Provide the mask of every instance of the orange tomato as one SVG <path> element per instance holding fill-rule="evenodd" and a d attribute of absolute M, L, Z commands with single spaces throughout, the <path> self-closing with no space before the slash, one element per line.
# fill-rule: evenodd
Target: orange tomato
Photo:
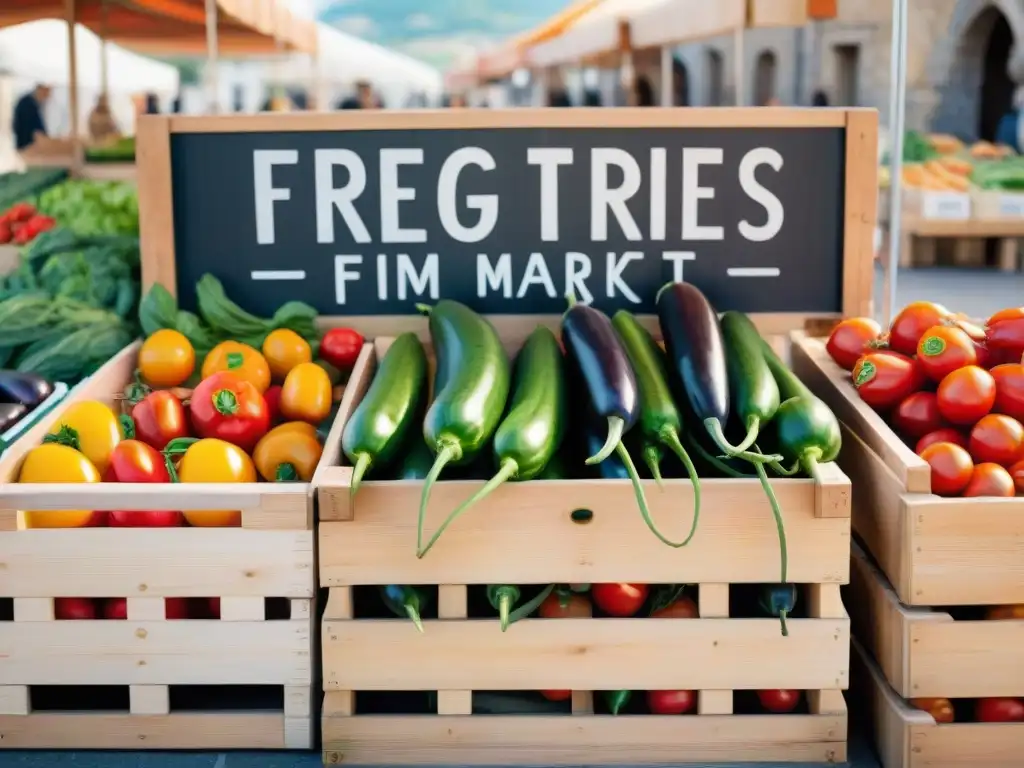
<path fill-rule="evenodd" d="M 986 612 L 985 619 L 990 620 L 1005 620 L 1024 619 L 1024 605 L 1015 605 L 993 606 L 988 608 Z"/>
<path fill-rule="evenodd" d="M 1013 479 L 1007 470 L 995 463 L 982 463 L 976 465 L 970 481 L 962 493 L 963 497 L 1015 497 L 1016 491 Z"/>
<path fill-rule="evenodd" d="M 955 717 L 955 713 L 952 704 L 948 698 L 914 698 L 910 703 L 915 707 L 930 714 L 934 718 L 937 723 L 952 723 Z"/>
<path fill-rule="evenodd" d="M 182 385 L 192 375 L 195 365 L 195 352 L 189 340 L 181 333 L 172 329 L 161 329 L 150 336 L 144 341 L 139 351 L 138 364 L 140 373 L 145 382 L 155 387 L 173 387 Z"/>
<path fill-rule="evenodd" d="M 213 348 L 203 362 L 201 373 L 203 380 L 219 372 L 230 372 L 249 382 L 262 394 L 269 388 L 271 379 L 270 369 L 267 361 L 259 351 L 243 343 L 232 341 L 225 341 Z"/>
<path fill-rule="evenodd" d="M 290 329 L 276 329 L 267 336 L 262 346 L 262 353 L 268 364 L 274 381 L 283 381 L 285 377 L 293 368 L 302 363 L 308 363 L 312 361 L 312 351 L 307 341 Z"/>
<path fill-rule="evenodd" d="M 256 471 L 252 460 L 243 450 L 232 444 L 218 439 L 202 439 L 191 445 L 182 457 L 178 472 L 181 483 L 253 483 L 257 481 Z M 241 512 L 237 510 L 186 510 L 182 513 L 190 525 L 198 527 L 238 527 L 241 523 Z"/>
<path fill-rule="evenodd" d="M 330 413 L 333 393 L 330 378 L 323 368 L 313 363 L 301 363 L 290 371 L 284 381 L 280 402 L 281 415 L 292 421 L 304 421 L 314 424 L 322 422 Z"/>

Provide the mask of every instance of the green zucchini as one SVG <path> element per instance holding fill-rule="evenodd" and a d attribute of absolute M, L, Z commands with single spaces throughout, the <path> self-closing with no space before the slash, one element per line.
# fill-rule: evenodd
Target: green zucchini
<path fill-rule="evenodd" d="M 685 467 L 694 489 L 694 507 L 691 528 L 685 540 L 678 544 L 666 542 L 673 546 L 686 546 L 695 534 L 699 519 L 701 498 L 700 481 L 695 468 L 680 440 L 680 434 L 683 428 L 682 417 L 674 402 L 667 378 L 667 365 L 664 355 L 648 331 L 628 312 L 620 310 L 612 317 L 612 323 L 624 346 L 635 376 L 640 397 L 639 425 L 644 441 L 643 456 L 655 480 L 661 485 L 660 462 L 661 456 L 660 447 L 664 446 L 679 458 Z"/>
<path fill-rule="evenodd" d="M 414 417 L 426 392 L 427 361 L 423 347 L 414 333 L 404 333 L 396 338 L 386 353 L 366 394 L 346 424 L 342 438 L 343 451 L 354 467 L 350 493 L 354 495 L 367 471 L 376 465 L 385 465 L 395 457 L 415 421 Z"/>
<path fill-rule="evenodd" d="M 716 443 L 730 455 L 737 455 L 747 450 L 757 439 L 760 429 L 773 420 L 780 403 L 779 388 L 765 359 L 763 351 L 763 341 L 755 326 L 745 314 L 737 311 L 725 311 L 720 320 L 726 352 L 733 411 L 740 419 L 747 433 L 739 445 L 733 446 L 729 444 L 721 430 L 721 425 L 717 425 Z"/>
<path fill-rule="evenodd" d="M 425 481 L 419 509 L 417 531 L 417 556 L 423 558 L 423 529 L 426 510 L 432 488 L 445 466 L 470 463 L 488 443 L 498 426 L 504 411 L 510 383 L 510 365 L 497 333 L 488 321 L 461 303 L 443 299 L 432 307 L 417 304 L 418 310 L 429 315 L 429 328 L 437 360 L 436 382 L 443 382 L 427 412 L 423 428 L 425 441 L 435 454 L 435 461 Z"/>
<path fill-rule="evenodd" d="M 539 476 L 562 443 L 567 422 L 567 393 L 562 353 L 557 340 L 548 328 L 539 325 L 527 339 L 516 360 L 515 381 L 511 406 L 494 435 L 493 451 L 499 468 L 496 474 L 470 498 L 450 513 L 426 545 L 419 550 L 420 557 L 426 554 L 454 521 L 508 480 L 524 481 Z"/>
<path fill-rule="evenodd" d="M 421 616 L 423 610 L 429 602 L 429 595 L 424 591 L 415 587 L 406 585 L 387 585 L 378 587 L 383 602 L 396 616 L 409 618 L 420 633 L 424 632 Z"/>

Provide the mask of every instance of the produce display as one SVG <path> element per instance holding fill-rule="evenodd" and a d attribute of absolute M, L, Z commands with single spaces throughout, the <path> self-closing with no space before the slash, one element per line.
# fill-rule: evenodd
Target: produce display
<path fill-rule="evenodd" d="M 94 163 L 135 162 L 135 137 L 121 137 L 111 143 L 99 146 L 88 147 L 85 151 L 85 162 Z"/>
<path fill-rule="evenodd" d="M 1000 310 L 981 325 L 932 302 L 915 302 L 903 308 L 885 333 L 871 318 L 846 319 L 835 328 L 826 346 L 835 363 L 850 371 L 853 383 L 863 401 L 886 417 L 896 432 L 931 468 L 931 491 L 942 496 L 984 496 L 1013 497 L 1024 493 L 1024 307 Z"/>
<path fill-rule="evenodd" d="M 1024 699 L 1007 697 L 980 698 L 971 702 L 958 702 L 959 706 L 955 705 L 950 699 L 941 697 L 911 699 L 911 703 L 914 707 L 929 713 L 939 725 L 957 722 L 1001 723 L 1016 722 L 1024 722 Z"/>
<path fill-rule="evenodd" d="M 909 130 L 905 135 L 903 154 L 902 182 L 904 186 L 928 191 L 967 192 L 974 188 L 1010 192 L 1024 191 L 1024 159 L 1016 155 L 1011 148 L 982 141 L 967 145 L 955 137 L 942 134 L 924 134 Z M 884 188 L 890 185 L 887 157 L 880 171 L 880 185 Z"/>
<path fill-rule="evenodd" d="M 782 475 L 817 475 L 819 463 L 835 460 L 841 443 L 836 417 L 783 364 L 744 314 L 727 311 L 720 320 L 707 299 L 689 283 L 665 285 L 656 300 L 665 350 L 630 313 L 620 311 L 613 319 L 592 307 L 571 302 L 562 320 L 561 345 L 549 329 L 539 326 L 511 362 L 491 322 L 461 304 L 448 300 L 419 308 L 429 316 L 429 330 L 437 361 L 430 402 L 426 353 L 414 333 L 399 335 L 386 351 L 367 392 L 351 416 L 342 435 L 342 451 L 354 467 L 351 492 L 357 494 L 363 480 L 423 480 L 415 554 L 424 557 L 454 521 L 505 482 L 577 478 L 630 479 L 641 516 L 652 533 L 669 547 L 685 547 L 698 527 L 701 477 L 757 478 L 768 496 L 779 532 L 782 588 L 788 596 L 785 526 L 765 468 Z M 691 533 L 678 543 L 665 537 L 653 522 L 633 455 L 642 455 L 645 474 L 660 483 L 666 478 L 689 477 L 695 489 Z M 436 480 L 457 478 L 487 479 L 487 483 L 447 516 L 425 544 L 424 517 Z M 534 611 L 553 593 L 554 586 L 517 608 L 523 590 L 514 585 L 492 585 L 488 593 L 503 628 Z M 413 586 L 386 586 L 387 602 L 416 623 L 423 597 Z M 792 603 L 772 601 L 771 614 L 780 618 L 783 634 Z M 570 405 L 569 389 L 579 392 Z"/>
<path fill-rule="evenodd" d="M 240 341 L 221 341 L 201 356 L 181 331 L 162 327 L 149 334 L 139 349 L 136 376 L 113 407 L 101 401 L 81 400 L 68 405 L 42 442 L 24 456 L 17 483 L 208 483 L 309 482 L 318 463 L 335 401 L 339 401 L 343 390 L 335 385 L 339 372 L 326 361 L 316 360 L 309 342 L 287 327 L 265 332 L 259 349 Z M 241 511 L 108 511 L 26 511 L 28 527 L 67 528 L 90 526 L 132 527 L 232 527 L 241 525 Z M 349 329 L 335 329 L 322 341 L 321 348 L 339 351 L 341 338 L 361 345 L 362 339 Z M 222 295 L 218 310 L 237 324 L 257 324 Z M 33 379 L 25 378 L 11 384 L 30 394 Z M 350 367 L 355 358 L 332 354 L 333 363 Z"/>
<path fill-rule="evenodd" d="M 45 189 L 66 179 L 68 174 L 66 169 L 33 168 L 22 172 L 13 172 L 0 174 L 0 213 L 20 202 L 27 202 L 32 200 Z"/>
<path fill-rule="evenodd" d="M 9 244 L 24 245 L 30 242 L 41 233 L 53 229 L 56 224 L 55 220 L 51 217 L 41 214 L 29 203 L 18 203 L 0 213 L 0 245 Z"/>
<path fill-rule="evenodd" d="M 39 212 L 55 219 L 60 226 L 68 228 L 81 235 L 139 235 L 137 193 L 133 184 L 120 182 L 80 180 L 74 179 L 50 187 L 39 194 L 35 205 Z"/>
<path fill-rule="evenodd" d="M 15 426 L 54 393 L 55 389 L 52 383 L 34 374 L 8 370 L 0 370 L 0 435 Z"/>

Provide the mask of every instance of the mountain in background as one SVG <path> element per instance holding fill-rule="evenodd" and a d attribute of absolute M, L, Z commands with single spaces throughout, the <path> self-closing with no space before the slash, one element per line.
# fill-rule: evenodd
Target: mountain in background
<path fill-rule="evenodd" d="M 501 41 L 540 23 L 565 7 L 569 0 L 321 0 L 317 19 L 343 31 L 403 52 L 443 69 L 474 49 Z"/>

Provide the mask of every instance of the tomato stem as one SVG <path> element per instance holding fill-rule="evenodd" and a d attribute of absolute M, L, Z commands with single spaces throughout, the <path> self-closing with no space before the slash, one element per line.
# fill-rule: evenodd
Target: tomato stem
<path fill-rule="evenodd" d="M 131 416 L 127 414 L 121 414 L 119 417 L 119 421 L 124 438 L 125 439 L 135 439 L 136 435 L 135 423 Z"/>
<path fill-rule="evenodd" d="M 81 450 L 79 435 L 77 431 L 66 424 L 61 424 L 57 432 L 48 434 L 43 438 L 43 443 L 53 443 L 72 448 L 76 450 Z"/>
<path fill-rule="evenodd" d="M 297 471 L 294 465 L 290 463 L 283 463 L 277 466 L 275 477 L 275 482 L 296 482 L 299 478 Z"/>
<path fill-rule="evenodd" d="M 226 358 L 227 365 L 229 370 L 235 370 L 241 367 L 244 363 L 244 355 L 240 353 L 228 353 Z"/>
<path fill-rule="evenodd" d="M 925 338 L 921 346 L 922 353 L 927 356 L 937 356 L 946 350 L 946 342 L 941 338 L 934 336 L 930 336 Z"/>
<path fill-rule="evenodd" d="M 855 371 L 854 380 L 855 386 L 859 387 L 869 382 L 875 377 L 877 370 L 875 364 L 868 360 L 862 362 L 858 370 Z"/>
<path fill-rule="evenodd" d="M 236 414 L 239 409 L 239 404 L 235 393 L 227 389 L 222 389 L 214 392 L 212 397 L 212 401 L 215 409 L 221 415 L 228 416 Z"/>

